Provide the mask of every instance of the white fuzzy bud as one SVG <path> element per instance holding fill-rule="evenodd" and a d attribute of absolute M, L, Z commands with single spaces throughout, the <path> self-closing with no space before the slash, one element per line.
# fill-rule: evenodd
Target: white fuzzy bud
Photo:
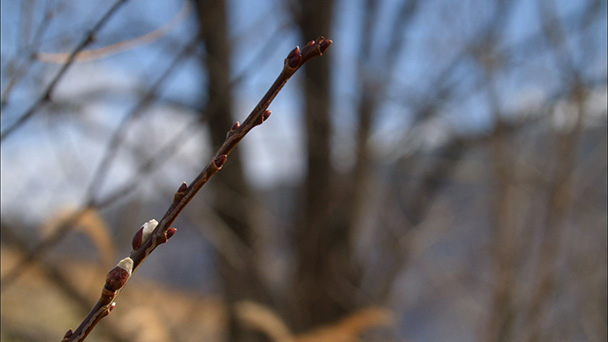
<path fill-rule="evenodd" d="M 145 241 L 152 233 L 158 224 L 158 222 L 154 219 L 152 219 L 145 223 L 144 223 L 142 227 L 143 231 L 142 241 Z"/>
<path fill-rule="evenodd" d="M 140 247 L 143 243 L 152 233 L 158 224 L 158 222 L 154 219 L 152 219 L 147 222 L 143 224 L 141 228 L 137 231 L 133 238 L 132 244 L 133 250 L 136 250 L 140 248 Z"/>
<path fill-rule="evenodd" d="M 132 259 L 129 257 L 128 257 L 118 261 L 120 262 L 116 265 L 119 267 L 127 271 L 130 276 L 131 274 L 134 263 Z"/>

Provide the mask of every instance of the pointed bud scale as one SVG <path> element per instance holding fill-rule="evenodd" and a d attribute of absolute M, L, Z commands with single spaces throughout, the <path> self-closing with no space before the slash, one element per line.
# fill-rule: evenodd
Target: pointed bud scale
<path fill-rule="evenodd" d="M 138 250 L 143 242 L 143 227 L 137 231 L 133 237 L 132 242 L 132 246 L 133 250 Z"/>
<path fill-rule="evenodd" d="M 265 110 L 262 114 L 257 120 L 256 124 L 254 125 L 259 125 L 263 123 L 264 121 L 268 119 L 272 112 L 273 111 L 267 110 Z"/>
<path fill-rule="evenodd" d="M 296 68 L 301 64 L 302 60 L 302 56 L 300 55 L 296 55 L 292 57 L 287 59 L 287 65 L 291 68 Z"/>
<path fill-rule="evenodd" d="M 177 191 L 174 195 L 174 202 L 176 202 L 182 199 L 187 189 L 187 185 L 184 181 L 180 186 Z"/>
<path fill-rule="evenodd" d="M 314 45 L 316 43 L 315 40 L 312 40 L 308 42 L 305 47 L 309 47 Z"/>
<path fill-rule="evenodd" d="M 291 50 L 287 57 L 288 59 L 294 56 L 299 55 L 300 55 L 300 48 L 301 47 L 297 46 L 292 50 Z"/>
<path fill-rule="evenodd" d="M 232 135 L 234 134 L 235 130 L 238 130 L 236 129 L 240 128 L 240 124 L 238 120 L 231 128 L 230 131 L 228 131 L 226 135 L 226 139 L 227 139 Z"/>
<path fill-rule="evenodd" d="M 73 333 L 72 329 L 69 329 L 64 336 L 65 341 L 66 340 L 73 335 Z"/>
<path fill-rule="evenodd" d="M 288 55 L 286 59 L 286 64 L 291 68 L 297 68 L 301 62 L 302 61 L 302 57 L 300 53 L 300 49 L 299 46 L 295 46 L 297 47 L 291 51 Z"/>
<path fill-rule="evenodd" d="M 320 49 L 321 53 L 324 53 L 327 49 L 333 42 L 332 40 L 325 40 L 323 37 L 322 40 L 320 42 Z"/>
<path fill-rule="evenodd" d="M 167 240 L 169 239 L 176 233 L 177 229 L 173 227 L 171 228 L 169 228 L 166 233 L 167 239 Z"/>
<path fill-rule="evenodd" d="M 132 270 L 133 266 L 133 260 L 128 257 L 123 259 L 107 274 L 106 279 L 105 289 L 112 291 L 116 291 L 120 289 L 124 286 L 131 275 Z"/>
<path fill-rule="evenodd" d="M 225 163 L 227 159 L 227 155 L 225 154 L 220 154 L 222 155 L 217 156 L 214 161 L 215 166 L 219 169 L 221 169 L 224 164 Z"/>

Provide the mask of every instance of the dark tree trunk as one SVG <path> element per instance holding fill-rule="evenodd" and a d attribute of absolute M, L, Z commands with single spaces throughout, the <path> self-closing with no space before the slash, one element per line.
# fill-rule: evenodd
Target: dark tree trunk
<path fill-rule="evenodd" d="M 239 149 L 235 149 L 223 169 L 214 179 L 215 194 L 214 209 L 234 235 L 246 249 L 241 251 L 245 267 L 237 269 L 219 253 L 219 271 L 222 283 L 223 294 L 229 309 L 227 342 L 244 342 L 267 341 L 261 335 L 239 325 L 233 310 L 234 303 L 246 299 L 261 302 L 261 287 L 256 270 L 255 259 L 252 254 L 251 229 L 247 219 L 246 203 L 251 194 L 245 179 Z M 197 12 L 200 23 L 201 37 L 207 52 L 202 64 L 208 76 L 206 90 L 208 99 L 204 112 L 209 126 L 214 149 L 221 145 L 228 131 L 235 121 L 232 114 L 232 93 L 230 84 L 231 74 L 230 62 L 231 50 L 227 24 L 226 2 L 222 0 L 196 0 Z"/>
<path fill-rule="evenodd" d="M 329 58 L 322 58 L 306 65 L 304 78 L 305 104 L 305 121 L 307 157 L 307 176 L 304 187 L 304 204 L 296 242 L 298 252 L 297 277 L 298 281 L 294 292 L 298 311 L 295 324 L 299 330 L 309 329 L 318 325 L 335 321 L 349 311 L 349 307 L 354 301 L 354 293 L 339 286 L 348 280 L 350 267 L 349 237 L 346 216 L 341 214 L 339 208 L 335 207 L 338 192 L 333 190 L 337 183 L 332 181 L 334 177 L 331 162 L 331 130 L 329 110 L 330 85 L 329 80 Z M 321 0 L 301 1 L 301 11 L 298 18 L 304 39 L 310 40 L 322 35 L 331 37 L 330 26 L 332 15 L 333 1 Z"/>

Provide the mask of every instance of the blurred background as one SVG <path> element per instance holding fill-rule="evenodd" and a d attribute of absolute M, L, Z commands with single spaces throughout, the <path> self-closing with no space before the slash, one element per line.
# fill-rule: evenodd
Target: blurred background
<path fill-rule="evenodd" d="M 177 234 L 148 258 L 118 297 L 116 309 L 89 335 L 89 341 L 301 341 L 317 342 L 382 341 L 603 341 L 607 339 L 606 273 L 607 139 L 607 9 L 606 0 L 464 0 L 418 0 L 104 1 L 23 0 L 1 2 L 1 216 L 1 341 L 58 341 L 68 329 L 77 327 L 98 298 L 108 270 L 131 251 L 131 237 L 146 220 L 162 218 L 181 182 L 191 182 L 212 156 L 235 121 L 243 121 L 279 73 L 290 49 L 322 35 L 335 41 L 322 58 L 313 59 L 295 75 L 271 105 L 272 117 L 245 137 L 217 176 L 212 178 L 176 221 Z"/>

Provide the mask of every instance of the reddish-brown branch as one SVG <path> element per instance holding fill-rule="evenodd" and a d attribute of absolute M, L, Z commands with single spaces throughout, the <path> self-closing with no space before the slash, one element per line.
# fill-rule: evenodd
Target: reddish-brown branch
<path fill-rule="evenodd" d="M 171 226 L 181 212 L 207 182 L 215 174 L 222 168 L 231 152 L 250 130 L 264 122 L 269 117 L 271 112 L 267 109 L 272 101 L 295 72 L 311 58 L 319 56 L 331 45 L 332 41 L 320 36 L 317 40 L 308 42 L 302 50 L 298 47 L 291 51 L 285 60 L 283 70 L 257 105 L 242 124 L 236 123 L 229 131 L 224 142 L 220 147 L 200 174 L 188 186 L 184 183 L 180 185 L 169 208 L 148 238 L 140 244 L 139 240 L 134 246 L 138 249 L 132 251 L 129 258 L 125 258 L 121 263 L 109 272 L 100 298 L 91 311 L 75 331 L 69 330 L 61 342 L 68 342 L 83 341 L 102 318 L 108 315 L 115 305 L 114 300 L 127 281 L 129 277 L 123 278 L 125 267 L 129 269 L 129 273 L 134 272 L 156 247 L 165 242 L 177 231 Z"/>

